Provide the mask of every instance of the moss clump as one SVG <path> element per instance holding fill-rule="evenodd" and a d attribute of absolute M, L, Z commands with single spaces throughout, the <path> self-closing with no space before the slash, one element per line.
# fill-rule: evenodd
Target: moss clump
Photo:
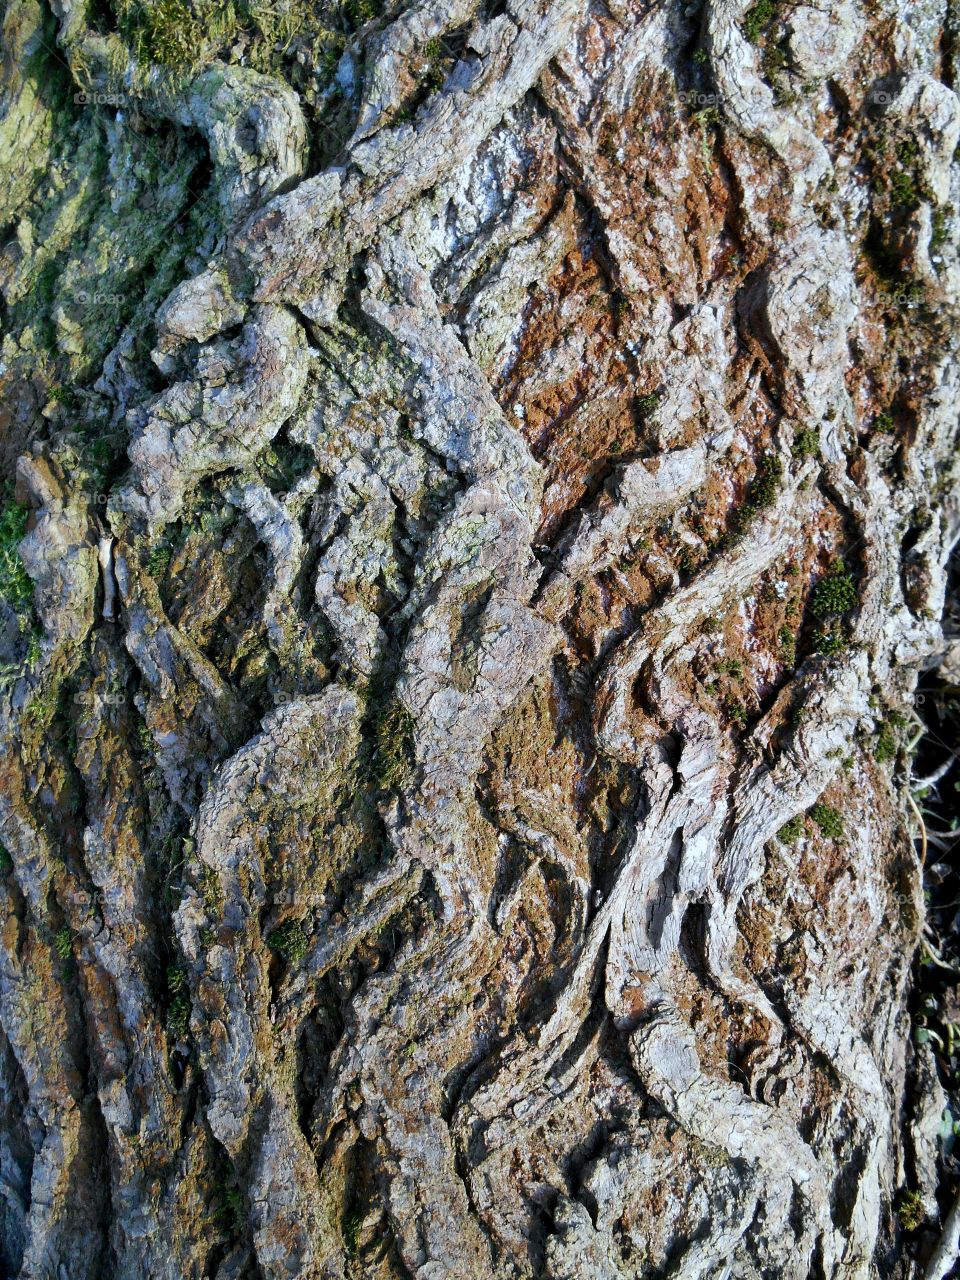
<path fill-rule="evenodd" d="M 171 70 L 182 71 L 196 65 L 203 53 L 206 38 L 210 33 L 202 17 L 187 0 L 154 0 L 150 3 L 141 3 L 137 0 L 117 0 L 116 6 L 120 28 L 130 43 L 137 60 L 152 62 Z"/>
<path fill-rule="evenodd" d="M 301 921 L 291 920 L 286 922 L 267 937 L 267 945 L 290 964 L 295 964 L 302 960 L 308 949 L 309 943 Z"/>
<path fill-rule="evenodd" d="M 58 930 L 54 937 L 53 944 L 57 954 L 62 960 L 70 959 L 72 952 L 72 943 L 70 930 L 65 927 Z"/>
<path fill-rule="evenodd" d="M 873 752 L 874 758 L 878 763 L 887 763 L 896 757 L 899 747 L 899 741 L 894 724 L 889 720 L 885 720 L 879 727 Z"/>
<path fill-rule="evenodd" d="M 237 1186 L 222 1186 L 221 1191 L 219 1217 L 227 1222 L 234 1233 L 238 1234 L 243 1230 L 245 1219 L 243 1195 Z"/>
<path fill-rule="evenodd" d="M 815 652 L 825 656 L 832 656 L 844 651 L 847 647 L 847 637 L 839 627 L 833 627 L 824 629 L 815 633 L 812 639 L 812 646 Z"/>
<path fill-rule="evenodd" d="M 172 1040 L 182 1040 L 188 1035 L 191 1010 L 191 1004 L 189 996 L 186 970 L 179 966 L 169 966 L 166 971 L 166 982 L 169 1001 L 167 1011 L 166 1026 L 168 1037 Z"/>
<path fill-rule="evenodd" d="M 374 733 L 375 745 L 372 761 L 372 774 L 374 782 L 382 789 L 387 790 L 401 784 L 409 772 L 412 750 L 413 719 L 409 711 L 398 697 L 393 697 L 382 708 L 375 720 Z"/>
<path fill-rule="evenodd" d="M 775 0 L 760 0 L 747 13 L 744 20 L 744 31 L 750 43 L 757 44 L 765 31 L 777 14 L 777 5 Z"/>
<path fill-rule="evenodd" d="M 172 557 L 172 549 L 169 544 L 163 543 L 155 546 L 151 549 L 146 561 L 146 568 L 151 577 L 158 579 L 162 578 L 166 572 Z"/>
<path fill-rule="evenodd" d="M 381 12 L 381 7 L 377 0 L 346 0 L 343 8 L 345 14 L 353 28 L 357 28 L 376 17 Z"/>
<path fill-rule="evenodd" d="M 180 993 L 173 998 L 168 1009 L 166 1025 L 169 1038 L 173 1040 L 181 1040 L 188 1036 L 191 1008 L 189 996 L 184 993 Z"/>
<path fill-rule="evenodd" d="M 877 414 L 873 423 L 874 429 L 879 432 L 885 434 L 892 433 L 894 429 L 894 423 L 892 415 L 888 412 L 884 411 Z"/>
<path fill-rule="evenodd" d="M 932 226 L 928 249 L 931 254 L 938 252 L 948 241 L 950 232 L 948 208 L 939 208 L 932 214 Z"/>
<path fill-rule="evenodd" d="M 345 1250 L 349 1257 L 356 1258 L 359 1252 L 360 1233 L 362 1225 L 363 1216 L 359 1206 L 354 1204 L 350 1206 L 343 1216 L 341 1227 Z"/>
<path fill-rule="evenodd" d="M 897 1214 L 901 1224 L 905 1230 L 910 1232 L 915 1231 L 922 1225 L 926 1217 L 922 1196 L 916 1191 L 904 1190 L 897 1197 Z"/>
<path fill-rule="evenodd" d="M 810 603 L 811 613 L 818 619 L 841 615 L 849 611 L 857 605 L 859 597 L 855 583 L 851 575 L 845 571 L 841 563 L 837 563 L 831 572 L 819 581 L 813 591 Z"/>
<path fill-rule="evenodd" d="M 27 508 L 15 502 L 8 489 L 0 515 L 0 597 L 18 612 L 22 612 L 32 603 L 33 585 L 27 574 L 17 548 L 25 533 L 29 513 Z"/>
<path fill-rule="evenodd" d="M 728 698 L 723 704 L 726 714 L 733 723 L 741 727 L 746 724 L 748 717 L 748 713 L 746 708 L 743 703 L 736 699 Z"/>
<path fill-rule="evenodd" d="M 918 200 L 918 190 L 912 175 L 904 170 L 895 170 L 890 179 L 891 195 L 895 203 L 906 206 L 914 205 Z"/>
<path fill-rule="evenodd" d="M 758 462 L 757 474 L 751 488 L 751 501 L 761 508 L 771 506 L 776 498 L 783 472 L 783 467 L 779 458 L 772 454 L 763 454 Z"/>
<path fill-rule="evenodd" d="M 820 443 L 819 430 L 812 428 L 802 428 L 796 434 L 791 449 L 793 457 L 803 459 L 815 456 L 819 453 Z"/>
<path fill-rule="evenodd" d="M 796 636 L 788 627 L 784 626 L 779 629 L 778 638 L 782 660 L 785 666 L 792 668 L 796 662 Z"/>
<path fill-rule="evenodd" d="M 166 974 L 167 986 L 169 991 L 173 996 L 187 990 L 187 977 L 186 970 L 179 966 L 171 966 L 167 968 Z"/>
<path fill-rule="evenodd" d="M 897 147 L 896 156 L 900 167 L 893 169 L 890 178 L 890 191 L 894 203 L 905 206 L 912 206 L 918 203 L 923 193 L 921 185 L 916 178 L 916 166 L 920 156 L 918 144 L 912 139 L 902 141 Z"/>
<path fill-rule="evenodd" d="M 779 457 L 774 454 L 767 453 L 760 456 L 758 460 L 756 474 L 750 487 L 746 501 L 737 514 L 734 526 L 738 532 L 743 532 L 753 521 L 761 511 L 774 503 L 782 480 L 783 466 Z"/>
<path fill-rule="evenodd" d="M 782 826 L 778 832 L 778 838 L 781 843 L 792 845 L 800 838 L 804 831 L 805 825 L 803 815 L 798 815 Z"/>
<path fill-rule="evenodd" d="M 717 663 L 717 668 L 718 672 L 728 674 L 734 677 L 738 678 L 742 677 L 744 671 L 742 662 L 738 660 L 723 660 Z"/>
<path fill-rule="evenodd" d="M 427 41 L 424 47 L 424 57 L 426 61 L 426 71 L 423 81 L 423 88 L 429 93 L 437 92 L 442 87 L 453 64 L 454 60 L 448 53 L 440 39 L 435 37 Z"/>
<path fill-rule="evenodd" d="M 223 909 L 225 901 L 225 895 L 218 876 L 214 868 L 203 862 L 198 875 L 198 885 L 200 896 L 208 912 L 213 916 L 219 916 Z"/>
<path fill-rule="evenodd" d="M 639 398 L 636 403 L 639 414 L 642 418 L 647 419 L 651 417 L 656 411 L 659 405 L 660 397 L 660 393 L 655 391 Z"/>
<path fill-rule="evenodd" d="M 692 575 L 696 570 L 701 562 L 699 554 L 692 548 L 684 544 L 680 549 L 677 558 L 677 565 L 680 572 L 687 576 Z"/>
<path fill-rule="evenodd" d="M 822 803 L 817 803 L 809 810 L 810 816 L 817 825 L 824 836 L 830 839 L 838 839 L 843 836 L 844 828 L 842 818 L 838 811 L 829 806 Z"/>

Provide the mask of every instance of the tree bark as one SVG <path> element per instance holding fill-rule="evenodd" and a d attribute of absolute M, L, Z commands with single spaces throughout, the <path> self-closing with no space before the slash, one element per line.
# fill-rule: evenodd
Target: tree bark
<path fill-rule="evenodd" d="M 925 906 L 908 775 L 918 671 L 941 660 L 947 559 L 957 536 L 958 103 L 951 17 L 942 7 L 549 0 L 219 8 L 196 0 L 142 6 L 6 0 L 2 78 L 4 460 L 12 484 L 3 516 L 0 1036 L 0 1262 L 20 1280 L 658 1278 L 921 1277 L 925 1268 L 897 1206 L 936 1227 L 936 1070 L 911 1045 L 908 995 Z"/>

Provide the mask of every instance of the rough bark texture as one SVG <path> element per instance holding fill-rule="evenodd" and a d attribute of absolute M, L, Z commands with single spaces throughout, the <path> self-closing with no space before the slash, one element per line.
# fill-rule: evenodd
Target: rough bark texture
<path fill-rule="evenodd" d="M 944 1102 L 932 1062 L 911 1050 L 907 997 L 924 908 L 907 796 L 909 720 L 918 671 L 941 658 L 947 557 L 956 538 L 960 175 L 951 11 L 942 4 L 712 0 L 428 0 L 405 7 L 106 2 L 6 0 L 0 108 L 3 458 L 11 483 L 3 518 L 0 1032 L 0 1262 L 20 1280 L 699 1278 L 915 1277 L 923 1273 L 894 1208 L 906 1190 L 915 1222 L 937 1222 L 935 1134 Z"/>

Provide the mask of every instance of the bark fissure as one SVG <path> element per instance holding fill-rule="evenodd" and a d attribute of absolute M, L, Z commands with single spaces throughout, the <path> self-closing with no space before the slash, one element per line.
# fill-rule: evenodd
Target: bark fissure
<path fill-rule="evenodd" d="M 949 659 L 947 562 L 958 537 L 959 122 L 947 18 L 938 11 L 714 0 L 700 7 L 550 0 L 214 7 L 204 0 L 153 6 L 7 0 L 2 17 L 11 55 L 0 70 L 2 360 L 5 492 L 0 533 L 0 888 L 7 905 L 0 963 L 0 1262 L 20 1279 L 319 1280 L 614 1280 L 618 1277 L 918 1278 L 935 1218 L 943 1089 L 910 1028 L 911 963 L 924 929 L 923 870 L 913 846 L 909 728 L 920 669 Z"/>

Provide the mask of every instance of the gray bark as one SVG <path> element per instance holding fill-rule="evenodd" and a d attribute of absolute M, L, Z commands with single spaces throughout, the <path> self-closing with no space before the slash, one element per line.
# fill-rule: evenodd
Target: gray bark
<path fill-rule="evenodd" d="M 941 1091 L 930 1059 L 914 1060 L 907 1003 L 925 904 L 909 792 L 912 702 L 919 672 L 956 652 L 943 627 L 947 561 L 960 525 L 957 488 L 960 123 L 949 12 L 937 5 L 637 5 L 569 0 L 428 1 L 402 9 L 114 4 L 6 0 L 0 114 L 5 461 L 12 488 L 3 517 L 0 1022 L 0 1261 L 19 1280 L 667 1278 L 918 1277 L 926 1264 L 895 1211 L 906 1191 L 934 1228 Z"/>

